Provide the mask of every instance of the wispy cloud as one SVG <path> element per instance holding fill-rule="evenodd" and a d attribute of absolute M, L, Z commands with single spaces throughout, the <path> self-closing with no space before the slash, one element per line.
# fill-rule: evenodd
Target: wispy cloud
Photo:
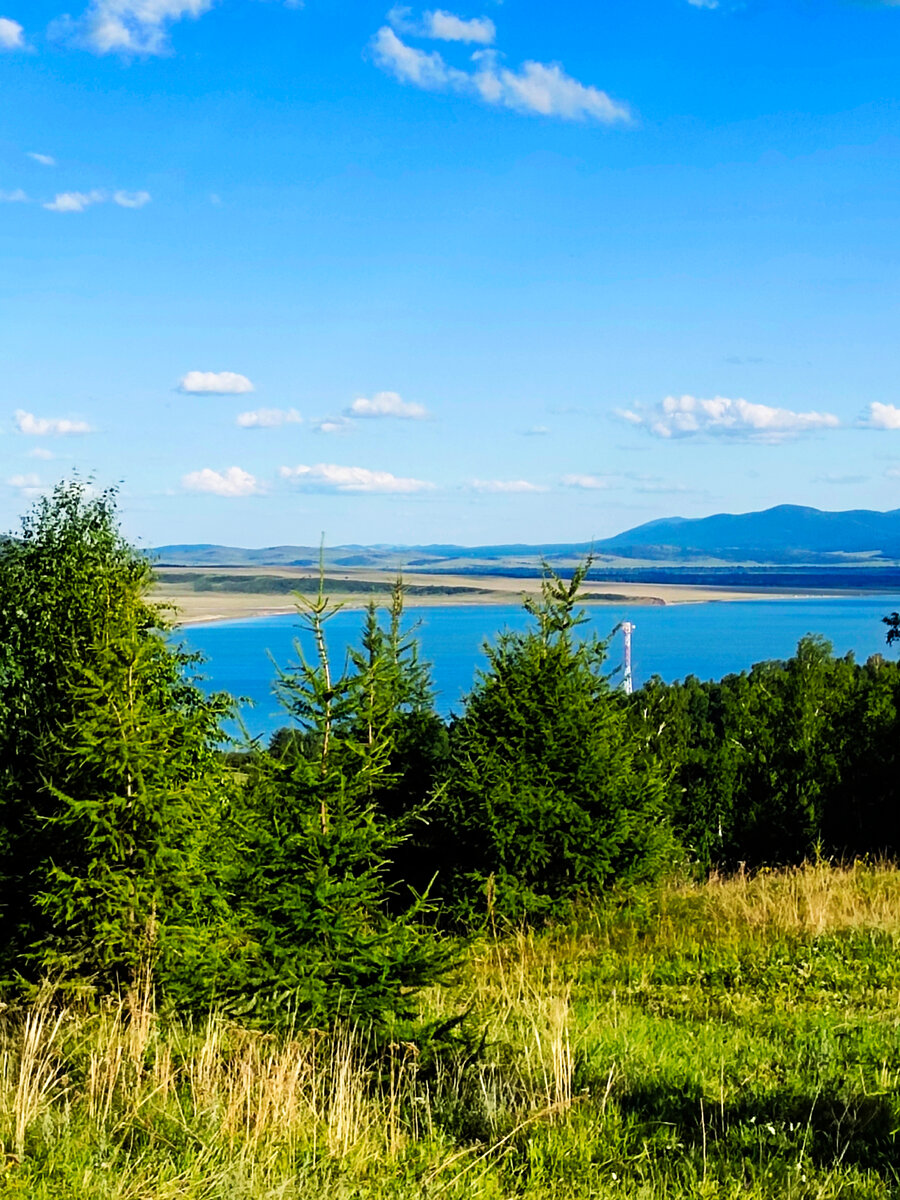
<path fill-rule="evenodd" d="M 5 17 L 0 17 L 0 50 L 13 50 L 25 48 L 24 30 L 22 25 L 16 21 Z"/>
<path fill-rule="evenodd" d="M 353 421 L 346 417 L 334 417 L 316 420 L 313 424 L 313 428 L 314 432 L 327 435 L 340 434 L 348 433 L 353 429 L 354 425 Z"/>
<path fill-rule="evenodd" d="M 628 107 L 611 99 L 607 93 L 593 86 L 583 84 L 566 73 L 560 64 L 526 61 L 515 71 L 502 65 L 499 55 L 494 50 L 479 50 L 471 57 L 472 68 L 462 70 L 447 63 L 439 52 L 422 50 L 403 41 L 390 26 L 383 26 L 372 39 L 372 50 L 377 65 L 403 83 L 433 91 L 451 91 L 478 99 L 486 103 L 526 114 L 549 116 L 572 120 L 593 120 L 605 124 L 626 123 L 632 118 Z"/>
<path fill-rule="evenodd" d="M 252 474 L 237 466 L 232 466 L 220 472 L 207 467 L 184 475 L 181 481 L 183 488 L 188 491 L 213 494 L 229 498 L 239 498 L 259 494 L 261 489 L 257 480 Z"/>
<path fill-rule="evenodd" d="M 28 499 L 37 497 L 45 490 L 39 477 L 36 473 L 15 474 L 6 480 L 7 486 L 18 491 L 23 498 Z"/>
<path fill-rule="evenodd" d="M 19 188 L 9 191 L 0 191 L 0 203 L 27 203 L 29 198 L 23 189 Z"/>
<path fill-rule="evenodd" d="M 61 213 L 81 213 L 89 206 L 105 202 L 106 194 L 98 189 L 87 193 L 78 191 L 58 193 L 53 201 L 45 203 L 43 207 L 50 211 Z"/>
<path fill-rule="evenodd" d="M 397 392 L 385 391 L 375 394 L 372 398 L 357 398 L 345 411 L 345 415 L 352 418 L 379 418 L 424 419 L 429 415 L 423 405 L 413 402 L 404 401 Z"/>
<path fill-rule="evenodd" d="M 86 421 L 74 419 L 38 417 L 19 408 L 14 415 L 17 428 L 20 433 L 31 436 L 61 436 L 80 435 L 93 432 L 92 428 Z"/>
<path fill-rule="evenodd" d="M 541 425 L 536 425 L 522 431 L 523 436 L 543 436 L 547 435 L 551 432 L 548 427 Z"/>
<path fill-rule="evenodd" d="M 33 458 L 44 460 L 51 460 L 55 457 L 52 451 L 44 447 L 35 447 L 28 451 L 27 456 Z"/>
<path fill-rule="evenodd" d="M 488 493 L 503 494 L 541 493 L 548 489 L 544 486 L 538 485 L 525 480 L 480 480 L 476 479 L 471 481 L 470 487 L 476 491 Z"/>
<path fill-rule="evenodd" d="M 840 426 L 836 415 L 816 411 L 802 412 L 723 397 L 703 399 L 687 395 L 666 397 L 661 404 L 648 411 L 637 409 L 617 411 L 620 418 L 661 438 L 680 438 L 700 435 L 733 437 L 762 441 L 778 441 L 791 436 Z"/>
<path fill-rule="evenodd" d="M 462 92 L 472 90 L 472 77 L 464 71 L 449 66 L 437 51 L 428 52 L 409 46 L 400 39 L 389 26 L 380 29 L 374 37 L 372 45 L 377 65 L 403 83 L 411 84 L 427 90 L 454 90 Z"/>
<path fill-rule="evenodd" d="M 93 0 L 76 26 L 79 42 L 98 54 L 116 53 L 144 55 L 160 55 L 168 52 L 168 29 L 171 24 L 187 17 L 197 18 L 212 8 L 213 0 Z"/>
<path fill-rule="evenodd" d="M 496 36 L 496 28 L 493 21 L 486 17 L 474 18 L 463 18 L 443 10 L 426 11 L 419 22 L 412 17 L 412 10 L 408 7 L 397 6 L 389 12 L 388 19 L 391 25 L 400 32 L 411 35 L 446 41 L 492 45 Z"/>
<path fill-rule="evenodd" d="M 42 153 L 31 151 L 33 152 L 27 152 L 27 157 L 44 166 L 51 167 L 56 165 L 56 160 L 52 156 Z"/>
<path fill-rule="evenodd" d="M 565 487 L 588 491 L 600 491 L 628 489 L 636 493 L 647 494 L 684 494 L 698 491 L 682 483 L 666 480 L 659 477 L 631 471 L 614 474 L 570 474 L 562 476 L 561 483 Z"/>
<path fill-rule="evenodd" d="M 876 402 L 872 402 L 869 407 L 868 419 L 865 423 L 872 428 L 891 430 L 900 429 L 900 408 L 893 405 Z"/>
<path fill-rule="evenodd" d="M 179 382 L 179 391 L 190 394 L 215 394 L 222 395 L 251 393 L 255 390 L 253 383 L 243 374 L 228 371 L 212 372 L 192 370 L 186 373 Z"/>
<path fill-rule="evenodd" d="M 239 427 L 247 429 L 274 428 L 289 424 L 302 423 L 302 416 L 294 409 L 285 410 L 274 408 L 262 408 L 257 410 L 243 412 L 237 416 L 236 423 Z"/>
<path fill-rule="evenodd" d="M 114 192 L 112 199 L 114 203 L 121 207 L 132 209 L 140 209 L 150 202 L 152 198 L 150 194 L 146 191 L 141 191 L 131 192 L 123 190 L 118 190 Z"/>
<path fill-rule="evenodd" d="M 106 203 L 111 200 L 115 204 L 126 209 L 140 209 L 151 201 L 151 194 L 145 191 L 130 192 L 119 189 L 110 195 L 101 189 L 94 189 L 89 192 L 74 191 L 58 193 L 52 201 L 42 205 L 46 210 L 62 213 L 81 213 L 89 206 Z"/>
<path fill-rule="evenodd" d="M 813 482 L 831 485 L 840 485 L 838 486 L 860 484 L 868 481 L 869 476 L 860 474 L 846 474 L 830 472 L 825 474 L 814 477 Z"/>
<path fill-rule="evenodd" d="M 663 495 L 672 494 L 699 493 L 701 489 L 692 488 L 686 484 L 677 482 L 669 482 L 648 477 L 635 477 L 630 477 L 635 492 L 643 494 Z"/>
<path fill-rule="evenodd" d="M 584 490 L 605 490 L 617 486 L 613 477 L 590 474 L 569 474 L 562 476 L 562 486 Z"/>
<path fill-rule="evenodd" d="M 719 0 L 688 0 L 688 4 L 694 7 L 711 10 L 719 7 Z"/>
<path fill-rule="evenodd" d="M 320 463 L 315 465 L 284 466 L 280 468 L 281 477 L 307 490 L 331 491 L 357 493 L 408 494 L 432 489 L 434 485 L 420 479 L 399 477 L 384 471 L 375 471 L 360 467 Z"/>
<path fill-rule="evenodd" d="M 585 85 L 568 75 L 559 64 L 526 61 L 516 72 L 500 66 L 497 56 L 492 51 L 483 51 L 478 56 L 474 82 L 480 96 L 485 102 L 502 106 L 525 114 L 555 117 L 570 120 L 592 120 L 609 125 L 630 122 L 631 116 L 628 107 L 611 99 L 607 93 L 593 86 Z"/>

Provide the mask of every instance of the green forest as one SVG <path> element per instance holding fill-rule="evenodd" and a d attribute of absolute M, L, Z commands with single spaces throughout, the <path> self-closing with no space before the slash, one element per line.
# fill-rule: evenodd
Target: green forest
<path fill-rule="evenodd" d="M 459 715 L 443 722 L 397 584 L 384 607 L 371 603 L 347 663 L 329 657 L 327 582 L 295 599 L 317 653 L 272 671 L 286 722 L 267 746 L 228 741 L 222 730 L 237 702 L 201 688 L 202 663 L 179 648 L 169 613 L 149 601 L 152 566 L 120 533 L 115 497 L 73 480 L 41 499 L 0 549 L 0 979 L 0 1195 L 120 1197 L 433 1196 L 896 1196 L 899 1142 L 900 876 L 890 864 L 900 848 L 896 790 L 900 667 L 879 655 L 860 665 L 810 634 L 792 656 L 716 682 L 652 680 L 629 697 L 608 673 L 605 641 L 583 634 L 579 601 L 590 560 L 565 581 L 546 569 L 539 598 L 525 598 L 530 630 L 497 635 Z"/>

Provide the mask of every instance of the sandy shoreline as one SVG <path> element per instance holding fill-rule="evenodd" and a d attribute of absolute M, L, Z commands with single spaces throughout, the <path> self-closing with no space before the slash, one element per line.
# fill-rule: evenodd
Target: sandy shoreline
<path fill-rule="evenodd" d="M 296 609 L 290 594 L 217 591 L 194 591 L 191 582 L 177 583 L 168 581 L 154 588 L 153 600 L 173 607 L 178 625 L 192 625 L 295 613 Z M 457 575 L 447 576 L 410 574 L 403 575 L 407 585 L 474 589 L 466 592 L 407 596 L 407 609 L 452 605 L 496 606 L 520 603 L 522 595 L 539 593 L 539 580 L 500 576 Z M 591 579 L 584 588 L 587 593 L 609 593 L 617 598 L 584 601 L 589 606 L 617 607 L 625 603 L 668 605 L 722 601 L 773 600 L 784 597 L 781 593 L 677 584 L 634 584 Z M 394 577 L 383 572 L 363 571 L 328 574 L 335 586 L 328 588 L 332 599 L 352 609 L 364 608 L 371 598 L 363 592 L 340 592 L 340 580 L 389 584 Z M 273 575 L 284 578 L 311 579 L 309 571 L 242 569 L 228 569 L 228 575 Z M 380 605 L 387 597 L 382 593 L 375 597 Z M 208 574 L 223 574 L 221 569 Z"/>

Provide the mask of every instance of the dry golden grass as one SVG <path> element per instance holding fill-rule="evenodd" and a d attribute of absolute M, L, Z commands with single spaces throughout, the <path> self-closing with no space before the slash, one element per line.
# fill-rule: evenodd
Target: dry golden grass
<path fill-rule="evenodd" d="M 792 933 L 816 936 L 839 930 L 879 929 L 891 932 L 900 931 L 900 874 L 892 863 L 858 861 L 851 864 L 836 866 L 824 861 L 793 869 L 777 871 L 764 870 L 751 875 L 743 872 L 730 876 L 713 876 L 707 883 L 685 885 L 673 892 L 673 898 L 685 897 L 700 902 L 710 920 L 737 929 L 766 933 Z"/>
<path fill-rule="evenodd" d="M 742 1146 L 750 1145 L 766 1172 L 743 1180 L 747 1196 L 889 1196 L 888 1185 L 843 1165 L 846 1144 L 841 1104 L 857 1104 L 849 1092 L 833 1091 L 838 1133 L 813 1128 L 831 1070 L 842 1088 L 844 1043 L 830 1031 L 863 1021 L 849 1048 L 864 1104 L 889 1103 L 900 1082 L 900 1064 L 891 1057 L 889 1020 L 899 989 L 889 943 L 871 944 L 869 968 L 882 978 L 849 1007 L 840 997 L 833 1016 L 813 997 L 795 1029 L 772 972 L 741 986 L 760 989 L 756 1003 L 734 1008 L 736 1025 L 722 1024 L 732 994 L 723 983 L 715 1019 L 706 1020 L 705 984 L 694 985 L 689 947 L 711 948 L 732 969 L 735 947 L 764 950 L 786 936 L 803 945 L 847 931 L 900 931 L 900 871 L 881 863 L 834 867 L 821 863 L 790 871 L 682 884 L 585 911 L 570 925 L 539 934 L 520 930 L 474 944 L 456 984 L 425 997 L 432 1019 L 470 1008 L 472 1026 L 485 1034 L 483 1052 L 443 1052 L 427 1063 L 412 1044 L 398 1044 L 377 1055 L 356 1029 L 276 1035 L 244 1028 L 215 1014 L 194 1025 L 164 1019 L 157 1011 L 147 975 L 122 999 L 94 1011 L 56 1010 L 47 993 L 27 1012 L 6 1011 L 0 1026 L 0 1195 L 101 1200 L 347 1200 L 351 1197 L 504 1197 L 519 1193 L 522 1178 L 547 1182 L 521 1194 L 587 1197 L 743 1195 L 721 1183 L 729 1170 L 745 1171 Z M 684 1089 L 695 1087 L 700 1127 L 680 1126 Z M 819 1138 L 820 1167 L 804 1191 L 809 1148 L 795 1139 Z M 654 1095 L 669 1115 L 645 1120 L 632 1096 Z M 751 1077 L 760 1115 L 727 1116 L 745 1104 Z M 785 1095 L 772 1090 L 790 1063 L 794 1075 Z M 840 966 L 841 945 L 828 949 L 822 967 Z M 654 964 L 668 966 L 667 983 L 652 984 Z M 791 1177 L 779 1173 L 792 1154 L 800 1166 Z M 795 1135 L 795 1096 L 807 1127 Z M 760 1129 L 773 1145 L 761 1159 Z M 631 1170 L 632 1191 L 618 1188 Z M 720 1190 L 708 1190 L 717 1170 Z"/>

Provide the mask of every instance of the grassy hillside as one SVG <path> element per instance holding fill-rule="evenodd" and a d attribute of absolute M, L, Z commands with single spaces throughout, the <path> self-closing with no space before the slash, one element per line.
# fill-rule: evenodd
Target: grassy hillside
<path fill-rule="evenodd" d="M 431 1016 L 440 1020 L 468 1010 L 468 1040 L 438 1052 L 398 1042 L 377 1061 L 352 1031 L 278 1039 L 214 1016 L 197 1028 L 163 1019 L 144 993 L 98 1013 L 53 1013 L 47 1005 L 4 1014 L 0 1050 L 0 1196 L 124 1200 L 397 1197 L 735 1198 L 885 1198 L 898 1195 L 900 1150 L 900 871 L 861 863 L 847 870 L 818 865 L 791 872 L 664 888 L 585 910 L 573 924 L 543 933 L 494 936 L 471 944 L 455 982 L 430 994 Z"/>

